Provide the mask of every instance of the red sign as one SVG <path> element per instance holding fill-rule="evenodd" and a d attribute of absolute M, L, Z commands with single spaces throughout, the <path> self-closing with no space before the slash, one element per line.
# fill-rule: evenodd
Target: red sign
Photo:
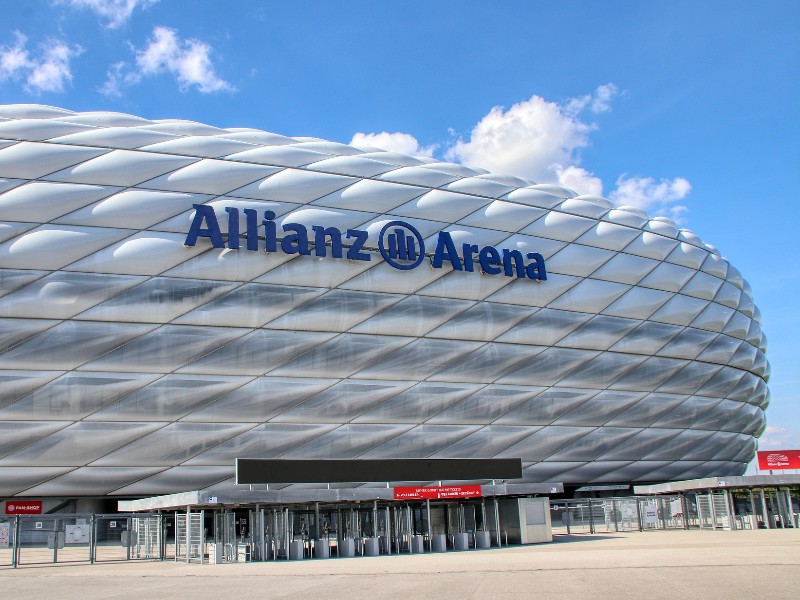
<path fill-rule="evenodd" d="M 398 487 L 394 488 L 394 500 L 400 500 L 441 499 L 466 498 L 482 497 L 481 485 L 468 485 L 466 486 L 449 486 L 435 487 L 431 486 L 419 487 Z"/>
<path fill-rule="evenodd" d="M 41 514 L 43 509 L 43 504 L 41 500 L 22 500 L 18 501 L 8 500 L 5 506 L 5 515 Z"/>
<path fill-rule="evenodd" d="M 757 451 L 758 467 L 761 470 L 777 470 L 800 469 L 800 450 L 766 450 L 766 451 Z"/>

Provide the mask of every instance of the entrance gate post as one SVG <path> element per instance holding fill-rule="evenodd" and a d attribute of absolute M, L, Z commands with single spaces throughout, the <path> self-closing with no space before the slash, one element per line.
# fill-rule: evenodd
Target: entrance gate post
<path fill-rule="evenodd" d="M 764 489 L 760 487 L 759 491 L 763 514 L 764 524 L 767 529 L 771 529 L 773 524 L 771 524 L 765 496 Z"/>

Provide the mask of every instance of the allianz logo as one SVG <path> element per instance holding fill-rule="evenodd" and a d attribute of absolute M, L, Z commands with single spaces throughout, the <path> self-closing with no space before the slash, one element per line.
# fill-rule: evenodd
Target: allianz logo
<path fill-rule="evenodd" d="M 523 253 L 517 250 L 463 243 L 459 251 L 449 231 L 438 232 L 435 248 L 432 254 L 427 254 L 424 238 L 416 228 L 406 221 L 394 220 L 384 224 L 378 236 L 377 250 L 388 264 L 399 270 L 410 270 L 419 266 L 427 257 L 432 268 L 443 268 L 447 263 L 456 271 L 474 272 L 477 264 L 482 273 L 529 279 L 539 282 L 547 279 L 545 260 L 540 253 Z M 261 219 L 256 209 L 241 209 L 245 219 L 244 245 L 246 250 L 255 251 L 262 251 L 335 258 L 369 262 L 373 259 L 366 245 L 370 234 L 366 230 L 348 229 L 344 232 L 335 227 L 313 225 L 310 232 L 305 225 L 298 223 L 282 223 L 280 235 L 273 211 L 265 210 Z M 228 232 L 226 245 L 214 208 L 208 205 L 194 204 L 195 213 L 184 244 L 191 247 L 196 245 L 198 238 L 208 238 L 214 248 L 240 249 L 242 242 L 240 232 L 240 210 L 235 207 L 224 207 L 228 217 Z"/>

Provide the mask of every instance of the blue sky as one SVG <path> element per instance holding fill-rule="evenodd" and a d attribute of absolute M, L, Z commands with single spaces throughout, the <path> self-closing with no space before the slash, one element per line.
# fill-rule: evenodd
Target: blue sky
<path fill-rule="evenodd" d="M 554 182 L 671 217 L 719 249 L 750 281 L 769 341 L 772 403 L 761 448 L 800 448 L 800 341 L 800 256 L 795 241 L 800 212 L 795 195 L 800 188 L 800 3 L 791 0 L 634 2 L 620 1 L 422 1 L 262 2 L 255 0 L 4 0 L 0 30 L 0 103 L 44 103 L 76 110 L 113 110 L 154 118 L 184 118 L 222 126 L 255 127 L 288 135 L 305 135 L 345 142 L 354 140 Z"/>

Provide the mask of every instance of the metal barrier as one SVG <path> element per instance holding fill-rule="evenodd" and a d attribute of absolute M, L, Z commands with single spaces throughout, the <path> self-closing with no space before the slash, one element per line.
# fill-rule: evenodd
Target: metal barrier
<path fill-rule="evenodd" d="M 593 534 L 605 532 L 640 531 L 662 529 L 685 529 L 689 527 L 685 498 L 677 496 L 598 498 L 589 498 L 551 501 L 551 522 L 554 535 L 565 534 Z"/>
<path fill-rule="evenodd" d="M 0 518 L 0 566 L 17 566 L 62 563 L 88 563 L 133 560 L 158 560 L 163 558 L 163 517 L 159 514 L 114 515 L 92 514 L 55 514 L 51 515 L 24 515 Z"/>

